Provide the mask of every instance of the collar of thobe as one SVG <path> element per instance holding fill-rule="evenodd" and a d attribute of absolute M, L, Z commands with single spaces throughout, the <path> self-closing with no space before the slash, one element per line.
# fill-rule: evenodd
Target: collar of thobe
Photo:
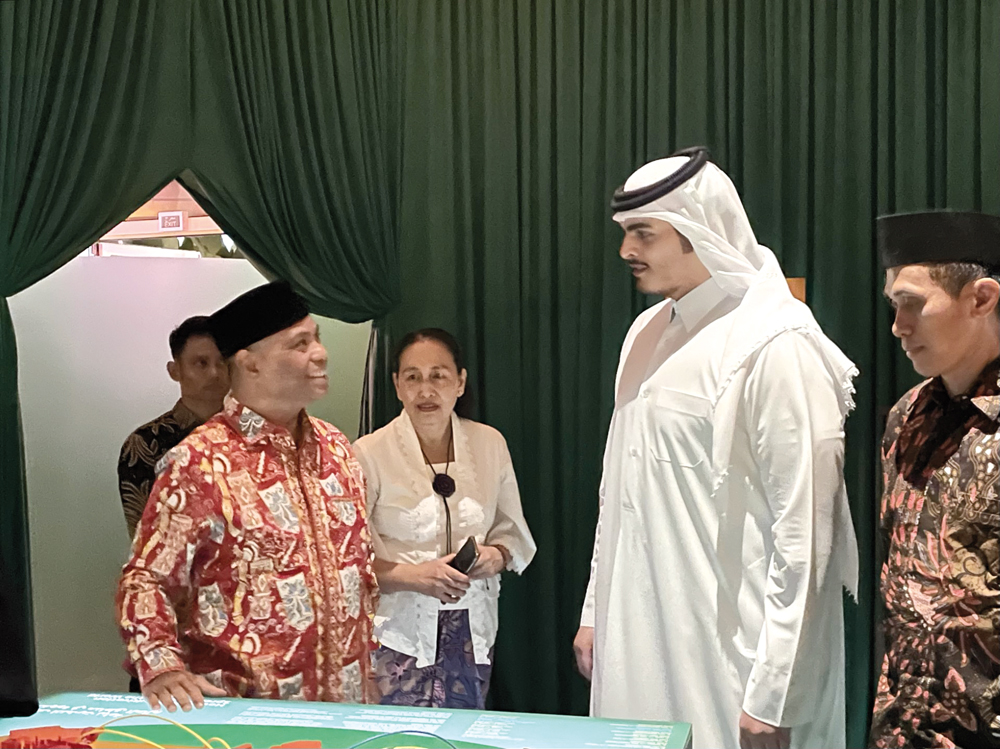
<path fill-rule="evenodd" d="M 411 490 L 415 498 L 425 498 L 429 496 L 437 496 L 432 487 L 434 469 L 426 464 L 421 450 L 418 436 L 405 409 L 392 423 L 397 445 L 411 478 Z M 464 496 L 479 497 L 478 480 L 475 457 L 471 448 L 467 432 L 462 419 L 452 412 L 451 417 L 453 436 L 454 459 L 449 467 L 448 474 L 454 479 L 456 486 L 456 494 L 448 501 L 457 502 Z M 460 540 L 453 538 L 453 543 Z"/>
<path fill-rule="evenodd" d="M 690 333 L 705 319 L 708 314 L 724 300 L 727 295 L 715 281 L 710 278 L 674 302 L 671 312 L 671 323 L 680 322 L 686 331 Z"/>
<path fill-rule="evenodd" d="M 854 406 L 852 379 L 858 374 L 855 365 L 823 333 L 808 307 L 793 298 L 776 257 L 770 249 L 758 243 L 735 186 L 725 173 L 710 161 L 693 176 L 671 192 L 641 207 L 615 213 L 613 219 L 622 225 L 634 218 L 654 218 L 670 224 L 687 239 L 714 282 L 726 293 L 740 299 L 740 312 L 724 346 L 719 384 L 715 399 L 717 403 L 752 355 L 777 335 L 792 330 L 803 331 L 819 352 L 837 385 L 842 414 L 844 418 Z M 634 173 L 623 188 L 632 191 L 658 181 L 688 162 L 688 158 L 668 158 L 652 162 Z"/>

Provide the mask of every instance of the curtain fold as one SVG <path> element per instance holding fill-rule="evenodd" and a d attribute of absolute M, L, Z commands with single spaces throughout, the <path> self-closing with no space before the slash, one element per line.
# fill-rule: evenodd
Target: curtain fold
<path fill-rule="evenodd" d="M 389 5 L 378 2 L 309 3 L 83 0 L 66 5 L 55 0 L 33 0 L 27 3 L 0 3 L 0 543 L 0 627 L 6 638 L 0 653 L 0 714 L 28 713 L 36 707 L 27 499 L 17 384 L 16 344 L 6 300 L 73 258 L 177 175 L 267 274 L 289 279 L 308 297 L 319 314 L 357 323 L 391 309 L 400 290 L 396 264 L 393 154 L 399 149 L 387 122 L 398 103 L 384 84 L 393 55 L 382 39 L 393 27 L 387 21 Z"/>
<path fill-rule="evenodd" d="M 396 256 L 395 193 L 391 164 L 385 60 L 387 3 L 357 0 L 333 4 L 290 0 L 208 0 L 193 4 L 194 145 L 191 166 L 179 179 L 265 274 L 290 280 L 319 314 L 351 322 L 362 322 L 390 311 L 398 299 L 400 286 Z"/>
<path fill-rule="evenodd" d="M 184 60 L 183 13 L 178 14 L 170 2 L 135 3 L 115 0 L 81 0 L 68 5 L 50 0 L 33 0 L 29 3 L 0 3 L 0 626 L 5 642 L 0 651 L 0 715 L 27 714 L 37 708 L 25 467 L 17 386 L 16 342 L 6 299 L 64 264 L 149 198 L 170 179 L 184 144 L 183 88 L 187 77 L 175 82 L 167 73 L 160 35 L 170 38 L 179 57 Z"/>
<path fill-rule="evenodd" d="M 5 646 L 0 649 L 0 717 L 29 715 L 37 711 L 37 701 L 32 610 L 26 488 L 20 412 L 16 386 L 17 378 L 16 348 L 7 299 L 0 297 L 0 493 L 0 595 L 0 626 L 3 630 Z"/>

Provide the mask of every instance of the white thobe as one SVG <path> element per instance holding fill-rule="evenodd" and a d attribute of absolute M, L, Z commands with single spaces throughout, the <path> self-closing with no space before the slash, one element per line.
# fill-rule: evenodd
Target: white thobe
<path fill-rule="evenodd" d="M 581 624 L 595 627 L 591 713 L 598 717 L 691 722 L 696 749 L 737 749 L 740 710 L 766 723 L 791 727 L 792 747 L 844 747 L 844 656 L 841 576 L 821 573 L 829 566 L 831 529 L 836 517 L 835 499 L 843 489 L 843 416 L 833 378 L 817 350 L 799 331 L 783 331 L 747 360 L 725 492 L 712 492 L 713 395 L 718 392 L 723 350 L 740 302 L 709 280 L 679 300 L 663 302 L 637 318 L 623 348 L 616 383 L 616 404 L 607 441 L 591 578 Z"/>

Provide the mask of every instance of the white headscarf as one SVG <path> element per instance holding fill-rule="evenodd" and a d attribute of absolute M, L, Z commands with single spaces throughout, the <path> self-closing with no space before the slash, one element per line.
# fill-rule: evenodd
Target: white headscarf
<path fill-rule="evenodd" d="M 725 490 L 741 397 L 747 374 L 746 364 L 757 351 L 779 334 L 794 330 L 818 350 L 836 385 L 843 422 L 854 406 L 852 381 L 859 370 L 823 332 L 807 306 L 793 298 L 774 252 L 758 243 L 734 184 L 720 168 L 709 162 L 698 173 L 668 194 L 639 208 L 614 214 L 613 219 L 621 224 L 636 218 L 655 218 L 669 223 L 689 241 L 717 284 L 728 294 L 741 299 L 723 354 L 720 384 L 713 402 L 713 493 Z M 858 562 L 855 536 L 845 489 L 841 488 L 838 499 L 835 539 L 818 539 L 837 552 L 843 584 L 856 596 Z M 690 161 L 687 155 L 656 160 L 635 171 L 623 186 L 626 191 L 638 190 L 665 179 Z"/>

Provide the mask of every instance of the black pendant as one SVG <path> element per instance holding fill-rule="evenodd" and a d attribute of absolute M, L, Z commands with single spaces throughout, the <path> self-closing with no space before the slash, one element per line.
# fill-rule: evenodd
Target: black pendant
<path fill-rule="evenodd" d="M 446 474 L 440 473 L 436 473 L 433 480 L 432 486 L 435 492 L 446 499 L 454 494 L 456 488 L 455 483 L 453 478 Z"/>

